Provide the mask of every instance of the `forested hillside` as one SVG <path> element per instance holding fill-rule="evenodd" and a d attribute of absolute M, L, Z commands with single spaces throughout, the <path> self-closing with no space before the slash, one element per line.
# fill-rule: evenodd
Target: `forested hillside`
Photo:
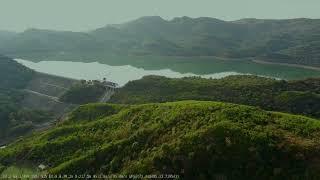
<path fill-rule="evenodd" d="M 25 86 L 32 77 L 33 71 L 24 66 L 23 66 L 18 63 L 7 57 L 3 56 L 0 55 L 0 87 L 3 89 L 7 89 L 18 88 L 18 89 Z"/>
<path fill-rule="evenodd" d="M 37 165 L 41 163 L 49 167 L 46 173 L 53 174 L 123 174 L 157 174 L 174 174 L 184 179 L 213 179 L 217 178 L 234 179 L 318 179 L 320 175 L 319 158 L 319 143 L 320 121 L 300 116 L 264 111 L 258 108 L 225 103 L 209 102 L 186 101 L 172 103 L 137 105 L 130 106 L 101 104 L 92 104 L 82 106 L 70 115 L 70 119 L 52 130 L 36 134 L 22 141 L 17 142 L 0 151 L 0 162 L 2 169 L 15 164 L 18 158 L 21 164 L 25 161 Z"/>
<path fill-rule="evenodd" d="M 4 138 L 12 137 L 16 137 L 24 134 L 33 128 L 32 122 L 41 122 L 50 120 L 51 117 L 49 112 L 38 111 L 23 109 L 20 104 L 25 94 L 21 91 L 33 77 L 34 71 L 23 66 L 9 58 L 4 56 L 0 56 L 0 144 Z"/>
<path fill-rule="evenodd" d="M 71 55 L 79 58 L 87 54 L 93 54 L 97 57 L 99 54 L 128 55 L 140 56 L 149 55 L 172 56 L 212 56 L 232 58 L 253 58 L 259 60 L 281 63 L 289 63 L 320 67 L 320 35 L 320 20 L 316 19 L 263 20 L 255 19 L 244 19 L 236 21 L 224 21 L 212 18 L 194 18 L 184 17 L 178 18 L 168 21 L 158 17 L 142 17 L 142 18 L 126 23 L 118 25 L 111 25 L 88 32 L 67 32 L 33 29 L 15 35 L 9 39 L 0 42 L 0 52 L 18 57 L 33 57 L 33 59 L 37 59 L 48 56 L 55 57 L 59 55 Z"/>
<path fill-rule="evenodd" d="M 205 79 L 197 77 L 184 78 L 180 79 L 173 79 L 157 76 L 147 76 L 140 80 L 130 82 L 122 88 L 112 97 L 111 102 L 125 104 L 138 104 L 154 102 L 163 102 L 185 100 L 194 100 L 217 101 L 229 102 L 248 105 L 257 106 L 267 110 L 273 110 L 305 115 L 312 117 L 320 118 L 320 79 L 313 79 L 294 81 L 285 81 L 253 76 L 231 76 L 221 79 Z"/>

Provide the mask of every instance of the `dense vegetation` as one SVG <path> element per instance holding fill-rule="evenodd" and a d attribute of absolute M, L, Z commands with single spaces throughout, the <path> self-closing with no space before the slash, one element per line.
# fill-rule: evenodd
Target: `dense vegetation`
<path fill-rule="evenodd" d="M 3 89 L 12 89 L 16 88 L 18 89 L 24 87 L 32 77 L 33 75 L 33 71 L 24 66 L 23 66 L 9 58 L 0 55 L 0 88 Z"/>
<path fill-rule="evenodd" d="M 26 84 L 32 77 L 33 72 L 29 69 L 6 57 L 0 55 L 0 137 L 2 137 L 6 132 L 11 123 L 10 116 L 12 112 L 18 111 L 19 107 L 18 105 L 22 98 L 23 98 L 23 94 L 16 89 L 23 88 Z"/>
<path fill-rule="evenodd" d="M 305 115 L 320 118 L 320 79 L 313 79 L 294 81 L 285 81 L 253 76 L 231 76 L 221 79 L 206 79 L 195 77 L 177 79 L 173 79 L 157 76 L 147 76 L 140 80 L 130 82 L 122 88 L 112 97 L 111 102 L 115 103 L 130 104 L 138 104 L 154 102 L 163 102 L 185 100 L 195 100 L 218 101 L 229 102 L 257 106 L 267 110 L 273 110 Z"/>
<path fill-rule="evenodd" d="M 21 91 L 33 77 L 34 73 L 33 71 L 21 65 L 9 58 L 0 55 L 0 144 L 4 137 L 15 137 L 24 134 L 29 131 L 33 128 L 33 123 L 47 121 L 51 119 L 51 114 L 47 112 L 37 111 L 33 111 L 25 109 L 20 106 L 20 104 L 25 94 Z"/>
<path fill-rule="evenodd" d="M 98 102 L 105 92 L 105 88 L 101 82 L 97 81 L 86 81 L 84 80 L 74 85 L 60 97 L 60 100 L 64 102 L 76 104 L 85 104 L 89 103 Z"/>
<path fill-rule="evenodd" d="M 40 133 L 11 145 L 5 149 L 0 150 L 0 164 L 8 166 L 18 160 L 32 162 L 36 165 L 42 163 L 50 166 L 47 173 L 59 174 L 177 174 L 186 179 L 212 179 L 216 178 L 243 179 L 318 179 L 320 175 L 319 158 L 320 146 L 319 142 L 320 121 L 300 116 L 264 111 L 258 108 L 232 104 L 212 102 L 185 101 L 181 102 L 127 106 L 102 104 L 94 104 L 82 106 L 71 114 L 70 119 L 52 130 Z"/>
<path fill-rule="evenodd" d="M 159 17 L 144 17 L 133 21 L 119 25 L 111 25 L 89 32 L 84 33 L 76 32 L 63 32 L 46 30 L 30 29 L 24 32 L 17 34 L 6 35 L 7 40 L 0 41 L 0 51 L 7 54 L 25 57 L 32 55 L 37 58 L 43 58 L 36 54 L 46 53 L 46 56 L 73 53 L 77 54 L 98 54 L 102 52 L 110 54 L 133 55 L 190 56 L 212 56 L 238 58 L 249 57 L 254 57 L 260 60 L 276 62 L 300 64 L 320 67 L 320 35 L 320 20 L 316 19 L 265 20 L 249 19 L 244 19 L 237 21 L 226 21 L 210 18 L 198 18 L 194 19 L 186 17 L 176 18 L 170 21 L 167 21 Z"/>
<path fill-rule="evenodd" d="M 23 98 L 22 97 L 21 93 L 15 91 L 9 90 L 0 90 L 0 137 L 1 137 L 5 134 L 5 130 L 7 129 L 10 124 L 10 114 L 15 111 L 17 111 L 19 101 Z"/>

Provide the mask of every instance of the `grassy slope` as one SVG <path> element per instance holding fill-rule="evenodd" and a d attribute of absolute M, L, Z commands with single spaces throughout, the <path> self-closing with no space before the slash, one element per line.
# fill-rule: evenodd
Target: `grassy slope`
<path fill-rule="evenodd" d="M 221 79 L 204 79 L 195 77 L 191 78 L 173 79 L 157 76 L 149 76 L 139 80 L 130 82 L 121 89 L 112 97 L 111 102 L 115 103 L 130 104 L 137 104 L 155 102 L 163 102 L 185 100 L 195 100 L 218 101 L 229 102 L 257 106 L 269 110 L 280 111 L 306 115 L 319 118 L 320 116 L 320 79 L 313 79 L 297 81 L 280 81 L 261 77 L 251 76 L 231 76 Z"/>
<path fill-rule="evenodd" d="M 35 167 L 30 167 L 25 165 L 23 166 L 16 166 L 14 165 L 7 168 L 1 173 L 1 168 L 0 171 L 0 178 L 2 175 L 3 179 L 10 179 L 10 177 L 24 177 L 21 179 L 28 180 L 35 179 L 31 177 L 34 176 L 38 174 L 38 173 Z M 19 178 L 15 178 L 13 179 L 17 179 Z M 6 177 L 8 178 L 5 178 Z"/>
<path fill-rule="evenodd" d="M 0 152 L 0 163 L 7 165 L 18 160 L 24 160 L 51 165 L 50 173 L 74 174 L 91 173 L 100 173 L 109 174 L 113 173 L 128 174 L 136 173 L 149 174 L 175 173 L 190 179 L 211 179 L 215 177 L 229 177 L 229 179 L 267 179 L 320 177 L 319 156 L 320 145 L 319 140 L 320 122 L 314 119 L 286 114 L 264 111 L 258 108 L 233 104 L 213 102 L 184 101 L 171 103 L 135 105 L 129 106 L 101 104 L 94 104 L 82 106 L 71 115 L 70 120 L 53 129 L 15 143 Z"/>

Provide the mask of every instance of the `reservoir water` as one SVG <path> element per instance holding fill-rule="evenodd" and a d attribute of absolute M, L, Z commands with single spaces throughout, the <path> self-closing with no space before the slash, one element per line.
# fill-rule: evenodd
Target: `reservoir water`
<path fill-rule="evenodd" d="M 176 59 L 163 61 L 157 60 L 131 60 L 131 61 L 120 59 L 109 61 L 98 61 L 100 62 L 84 61 L 80 62 L 74 61 L 56 61 L 52 60 L 48 61 L 32 61 L 20 59 L 16 59 L 16 61 L 28 67 L 37 71 L 71 78 L 78 79 L 83 79 L 90 80 L 107 78 L 109 80 L 118 83 L 119 85 L 123 85 L 130 81 L 139 79 L 147 75 L 158 75 L 175 78 L 194 76 L 200 76 L 206 78 L 222 78 L 231 75 L 250 74 L 288 80 L 297 79 L 302 79 L 312 77 L 320 77 L 320 71 L 304 69 L 300 68 L 275 65 L 259 64 L 247 61 L 229 61 L 206 59 L 197 60 L 197 61 L 189 59 Z"/>
<path fill-rule="evenodd" d="M 142 68 L 137 68 L 130 65 L 116 66 L 112 66 L 96 62 L 88 63 L 79 62 L 51 61 L 42 61 L 37 63 L 30 61 L 19 59 L 15 59 L 20 63 L 28 67 L 37 71 L 60 76 L 77 79 L 83 79 L 90 80 L 107 78 L 109 80 L 117 83 L 121 86 L 125 84 L 129 81 L 136 80 L 148 75 L 157 75 L 169 77 L 173 78 L 177 78 L 195 76 L 200 76 L 193 73 L 181 73 L 173 71 L 169 69 L 153 70 L 146 70 Z M 220 73 L 215 73 L 211 74 L 201 75 L 201 77 L 208 78 L 222 78 L 231 75 L 238 75 L 242 73 L 234 72 L 222 72 Z"/>

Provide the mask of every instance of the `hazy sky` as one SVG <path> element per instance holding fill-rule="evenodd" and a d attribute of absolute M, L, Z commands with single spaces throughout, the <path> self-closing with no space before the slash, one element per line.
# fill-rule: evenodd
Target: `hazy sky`
<path fill-rule="evenodd" d="M 5 30 L 9 30 L 22 31 L 31 27 L 35 28 L 64 30 L 83 31 L 103 26 L 107 24 L 122 23 L 143 16 L 157 15 L 167 19 L 183 16 L 198 17 L 202 16 L 211 17 L 227 20 L 232 20 L 244 18 L 260 18 L 275 19 L 298 18 L 302 17 L 309 18 L 320 18 L 320 0 L 0 0 L 0 29 Z"/>

